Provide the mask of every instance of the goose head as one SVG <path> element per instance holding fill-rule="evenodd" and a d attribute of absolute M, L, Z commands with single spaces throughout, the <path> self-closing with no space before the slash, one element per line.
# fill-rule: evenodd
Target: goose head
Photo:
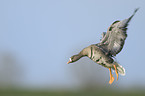
<path fill-rule="evenodd" d="M 72 55 L 74 56 L 70 57 L 68 62 L 67 63 L 67 64 L 72 63 L 78 60 L 82 57 L 84 56 L 80 54 L 76 54 L 78 55 Z"/>

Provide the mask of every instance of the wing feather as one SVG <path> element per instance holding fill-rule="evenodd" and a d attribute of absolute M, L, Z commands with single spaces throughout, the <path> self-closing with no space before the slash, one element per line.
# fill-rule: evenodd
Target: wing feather
<path fill-rule="evenodd" d="M 125 19 L 121 21 L 115 21 L 108 29 L 106 35 L 102 39 L 100 43 L 100 45 L 101 47 L 109 52 L 110 52 L 111 55 L 116 56 L 116 54 L 118 54 L 122 49 L 124 45 L 125 40 L 127 36 L 127 27 L 129 22 L 135 14 L 139 8 L 135 9 L 135 10 L 132 16 L 131 16 L 127 19 Z"/>

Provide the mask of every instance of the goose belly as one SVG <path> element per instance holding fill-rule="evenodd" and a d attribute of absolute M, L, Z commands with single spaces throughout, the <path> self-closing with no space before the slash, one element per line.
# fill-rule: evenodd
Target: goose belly
<path fill-rule="evenodd" d="M 112 58 L 108 57 L 101 51 L 97 49 L 96 51 L 96 49 L 93 51 L 91 51 L 90 58 L 92 60 L 100 65 L 101 65 L 108 68 L 111 67 L 112 67 L 112 62 L 111 64 L 112 61 Z M 111 61 L 111 62 L 108 62 L 110 59 Z"/>
<path fill-rule="evenodd" d="M 96 63 L 103 66 L 109 68 L 110 66 L 111 68 L 113 64 L 105 62 L 103 59 L 103 58 L 100 57 L 98 60 L 98 58 L 94 58 L 90 59 L 92 60 Z"/>

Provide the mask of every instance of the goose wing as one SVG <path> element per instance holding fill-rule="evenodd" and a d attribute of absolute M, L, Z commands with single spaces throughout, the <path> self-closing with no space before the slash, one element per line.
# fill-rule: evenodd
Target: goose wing
<path fill-rule="evenodd" d="M 139 8 L 135 9 L 135 10 L 132 16 L 131 16 L 127 19 L 125 19 L 121 21 L 115 21 L 108 29 L 106 34 L 105 35 L 102 39 L 100 43 L 100 45 L 105 51 L 106 49 L 108 53 L 109 52 L 111 55 L 116 56 L 116 54 L 118 54 L 122 49 L 124 45 L 125 40 L 127 36 L 127 32 L 126 34 L 128 24 L 129 22 L 135 14 Z"/>

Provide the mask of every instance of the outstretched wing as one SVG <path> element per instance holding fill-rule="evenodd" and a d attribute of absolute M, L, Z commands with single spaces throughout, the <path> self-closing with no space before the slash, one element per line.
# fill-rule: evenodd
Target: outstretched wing
<path fill-rule="evenodd" d="M 135 9 L 135 10 L 132 16 L 127 19 L 120 21 L 115 21 L 108 29 L 106 35 L 102 39 L 100 43 L 100 47 L 104 48 L 103 49 L 108 51 L 109 53 L 110 51 L 110 54 L 115 56 L 117 54 L 122 50 L 125 40 L 127 36 L 127 32 L 126 34 L 128 24 L 129 22 L 135 14 L 139 8 Z"/>

